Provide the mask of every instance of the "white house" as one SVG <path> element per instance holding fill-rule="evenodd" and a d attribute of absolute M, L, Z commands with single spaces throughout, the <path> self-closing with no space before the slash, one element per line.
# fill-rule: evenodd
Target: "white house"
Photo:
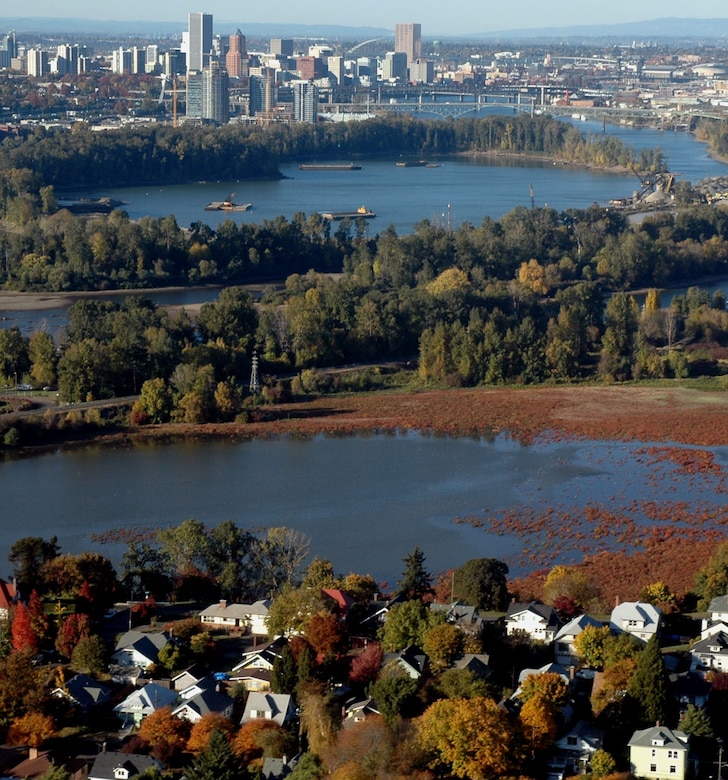
<path fill-rule="evenodd" d="M 662 612 L 659 608 L 646 602 L 624 602 L 616 606 L 612 611 L 610 618 L 610 628 L 614 631 L 628 633 L 645 642 L 658 633 L 661 624 Z"/>
<path fill-rule="evenodd" d="M 138 726 L 145 717 L 162 708 L 172 706 L 178 700 L 178 693 L 155 683 L 149 683 L 143 687 L 134 691 L 125 699 L 114 707 L 114 712 L 122 721 L 124 726 Z"/>
<path fill-rule="evenodd" d="M 257 669 L 265 669 L 272 671 L 274 663 L 280 656 L 284 647 L 287 645 L 288 641 L 285 637 L 279 637 L 274 640 L 266 644 L 242 654 L 242 658 L 240 662 L 234 666 L 232 671 L 236 674 L 242 670 Z"/>
<path fill-rule="evenodd" d="M 267 600 L 260 600 L 252 604 L 229 604 L 224 600 L 220 600 L 201 611 L 199 616 L 202 623 L 209 625 L 242 630 L 258 636 L 264 636 L 268 635 L 267 622 L 271 602 Z"/>
<path fill-rule="evenodd" d="M 555 662 L 564 666 L 577 665 L 581 662 L 574 648 L 575 638 L 587 627 L 602 628 L 602 623 L 588 615 L 576 616 L 557 631 L 554 641 L 554 646 Z"/>
<path fill-rule="evenodd" d="M 688 767 L 689 737 L 683 732 L 660 726 L 657 726 L 635 732 L 628 743 L 630 754 L 630 766 L 632 775 L 650 780 L 685 780 Z"/>
<path fill-rule="evenodd" d="M 262 719 L 271 720 L 282 725 L 293 717 L 294 709 L 292 697 L 286 694 L 276 694 L 268 692 L 251 692 L 248 697 L 240 724 L 256 719 Z"/>
<path fill-rule="evenodd" d="M 719 630 L 718 632 L 696 642 L 691 649 L 691 670 L 714 670 L 724 672 L 728 670 L 728 633 Z"/>
<path fill-rule="evenodd" d="M 170 636 L 165 632 L 151 632 L 129 631 L 120 636 L 111 659 L 112 664 L 124 667 L 138 667 L 145 670 L 156 663 L 160 650 L 170 642 Z"/>
<path fill-rule="evenodd" d="M 562 758 L 566 771 L 572 775 L 582 774 L 589 771 L 589 764 L 594 753 L 603 748 L 604 732 L 581 719 L 555 743 L 555 749 L 558 755 Z"/>
<path fill-rule="evenodd" d="M 558 621 L 556 613 L 552 607 L 535 602 L 528 603 L 514 603 L 509 605 L 505 618 L 507 634 L 511 635 L 519 631 L 528 634 L 532 639 L 549 644 L 554 640 L 558 627 Z"/>
<path fill-rule="evenodd" d="M 203 690 L 185 699 L 173 710 L 172 714 L 193 723 L 197 723 L 201 718 L 210 713 L 216 713 L 228 718 L 232 715 L 234 702 L 232 698 L 212 688 Z"/>

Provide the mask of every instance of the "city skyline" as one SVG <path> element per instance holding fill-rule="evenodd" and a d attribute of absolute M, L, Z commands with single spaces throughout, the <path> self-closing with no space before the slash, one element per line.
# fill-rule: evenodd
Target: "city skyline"
<path fill-rule="evenodd" d="M 521 0 L 516 14 L 511 7 L 483 6 L 464 13 L 443 13 L 441 3 L 434 0 L 401 0 L 396 5 L 368 8 L 365 18 L 352 13 L 351 6 L 331 4 L 322 0 L 313 0 L 304 6 L 291 0 L 283 0 L 273 5 L 250 5 L 243 10 L 230 0 L 206 0 L 197 8 L 181 6 L 176 0 L 159 0 L 154 4 L 136 0 L 128 0 L 122 5 L 109 6 L 86 0 L 67 0 L 63 5 L 63 18 L 79 18 L 108 21 L 175 22 L 185 21 L 189 12 L 202 12 L 214 15 L 216 24 L 243 26 L 247 23 L 318 24 L 372 27 L 394 29 L 396 23 L 410 21 L 422 24 L 423 37 L 494 32 L 511 29 L 536 29 L 548 27 L 627 23 L 668 17 L 687 18 L 726 18 L 725 5 L 717 0 L 706 0 L 698 8 L 691 6 L 688 10 L 682 0 L 616 0 L 605 6 L 575 6 L 571 0 L 557 0 L 547 5 L 540 0 Z M 33 5 L 33 17 L 59 18 L 57 0 L 36 0 Z"/>

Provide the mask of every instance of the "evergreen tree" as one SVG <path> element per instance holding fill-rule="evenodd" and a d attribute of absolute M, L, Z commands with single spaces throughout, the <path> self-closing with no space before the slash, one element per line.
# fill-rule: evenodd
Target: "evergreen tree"
<path fill-rule="evenodd" d="M 424 564 L 426 559 L 424 554 L 416 545 L 412 552 L 403 559 L 406 567 L 398 584 L 400 593 L 403 593 L 410 600 L 422 600 L 427 596 L 432 594 L 433 590 L 431 584 L 432 578 L 429 572 L 426 571 Z"/>
<path fill-rule="evenodd" d="M 290 647 L 286 646 L 282 649 L 280 656 L 275 660 L 272 672 L 271 685 L 273 692 L 281 694 L 292 694 L 295 690 L 296 685 L 298 681 L 298 668 L 292 651 Z"/>
<path fill-rule="evenodd" d="M 187 768 L 185 774 L 188 780 L 239 780 L 242 774 L 242 770 L 226 736 L 219 731 L 213 731 L 206 748 L 195 760 L 191 766 Z"/>
<path fill-rule="evenodd" d="M 669 696 L 667 676 L 665 671 L 657 637 L 653 635 L 646 645 L 638 660 L 637 666 L 628 686 L 627 692 L 635 704 L 635 710 L 639 715 L 639 720 L 646 726 L 667 722 L 669 717 Z"/>

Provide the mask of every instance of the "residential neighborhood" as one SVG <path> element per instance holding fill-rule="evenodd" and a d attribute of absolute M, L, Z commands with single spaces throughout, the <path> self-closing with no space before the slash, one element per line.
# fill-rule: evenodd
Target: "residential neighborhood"
<path fill-rule="evenodd" d="M 722 748 L 728 687 L 725 669 L 727 592 L 716 597 L 704 591 L 705 610 L 682 614 L 671 595 L 653 584 L 643 589 L 647 600 L 619 601 L 607 612 L 597 597 L 583 604 L 557 597 L 550 604 L 533 597 L 523 601 L 505 589 L 507 568 L 493 559 L 472 559 L 455 572 L 466 590 L 453 593 L 445 575 L 437 580 L 427 571 L 425 555 L 417 547 L 403 559 L 404 569 L 395 589 L 384 593 L 367 575 L 336 576 L 330 562 L 316 558 L 292 571 L 291 579 L 269 597 L 245 601 L 227 597 L 211 602 L 157 602 L 150 593 L 137 603 L 100 600 L 101 585 L 89 568 L 73 605 L 88 612 L 71 612 L 68 592 L 53 651 L 48 645 L 53 614 L 35 589 L 24 599 L 31 570 L 18 567 L 16 583 L 0 581 L 0 594 L 6 594 L 9 652 L 0 658 L 0 706 L 6 745 L 0 755 L 2 777 L 119 780 L 211 772 L 234 766 L 232 777 L 251 778 L 385 776 L 396 764 L 401 777 L 495 777 L 513 774 L 552 780 L 581 775 L 604 777 L 619 773 L 653 780 L 709 777 Z M 39 540 L 23 539 L 18 548 L 47 558 L 40 571 L 52 572 L 62 556 Z M 444 728 L 449 723 L 503 735 L 470 743 Z M 579 582 L 578 570 L 561 566 L 551 578 Z M 407 751 L 395 735 L 411 728 Z M 68 555 L 62 564 L 70 570 L 80 562 Z M 33 583 L 48 593 L 51 579 Z"/>

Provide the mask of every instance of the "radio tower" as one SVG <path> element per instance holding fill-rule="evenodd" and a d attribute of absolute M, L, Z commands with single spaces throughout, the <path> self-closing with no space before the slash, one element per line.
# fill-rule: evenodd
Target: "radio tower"
<path fill-rule="evenodd" d="M 250 395 L 256 395 L 260 393 L 260 383 L 258 369 L 258 361 L 257 352 L 254 351 L 251 364 L 251 375 L 249 389 Z"/>

